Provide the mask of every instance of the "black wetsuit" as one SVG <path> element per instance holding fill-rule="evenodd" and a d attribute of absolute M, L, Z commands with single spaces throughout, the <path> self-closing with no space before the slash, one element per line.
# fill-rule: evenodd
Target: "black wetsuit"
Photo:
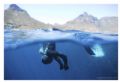
<path fill-rule="evenodd" d="M 44 55 L 48 55 L 46 56 L 53 58 L 59 63 L 60 67 L 60 69 L 65 69 L 66 71 L 69 67 L 68 66 L 67 56 L 66 56 L 63 54 L 59 53 L 56 51 L 56 47 L 55 43 L 50 43 L 47 45 L 47 49 L 48 48 L 46 52 L 48 52 Z"/>

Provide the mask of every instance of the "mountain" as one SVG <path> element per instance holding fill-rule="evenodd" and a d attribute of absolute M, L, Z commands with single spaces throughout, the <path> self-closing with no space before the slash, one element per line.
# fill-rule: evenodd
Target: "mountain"
<path fill-rule="evenodd" d="M 27 12 L 28 11 L 26 11 L 23 9 L 22 9 L 15 4 L 11 4 L 8 9 L 7 8 L 4 12 L 4 21 L 5 25 L 9 26 L 8 25 L 10 26 L 11 25 L 16 28 L 48 28 L 52 26 L 48 24 L 46 24 L 44 23 L 36 20 L 30 16 Z"/>
<path fill-rule="evenodd" d="M 104 17 L 100 19 L 99 22 L 99 26 L 100 30 L 106 33 L 110 33 L 108 32 L 113 33 L 118 33 L 118 17 Z"/>
<path fill-rule="evenodd" d="M 63 28 L 68 29 L 73 29 L 78 30 L 87 31 L 90 32 L 88 31 L 93 32 L 98 32 L 99 30 L 99 28 L 97 28 L 97 23 L 98 19 L 97 18 L 92 16 L 85 12 L 84 13 L 80 15 L 74 19 L 70 21 L 68 21 L 65 25 L 64 23 Z"/>
<path fill-rule="evenodd" d="M 90 32 L 95 32 L 110 33 L 118 33 L 118 17 L 103 17 L 99 19 L 91 15 L 86 12 L 85 12 L 74 19 L 69 21 L 62 25 L 58 24 L 50 25 L 52 24 L 46 24 L 42 22 L 36 20 L 29 15 L 25 10 L 20 8 L 20 7 L 15 4 L 11 4 L 8 9 L 7 8 L 4 12 L 4 19 L 5 27 L 9 27 L 11 26 L 15 28 L 40 28 L 44 29 L 49 28 L 69 30 L 78 30 Z"/>
<path fill-rule="evenodd" d="M 65 29 L 73 29 L 85 31 L 90 32 L 97 32 L 112 33 L 117 33 L 118 27 L 118 17 L 104 17 L 100 19 L 97 18 L 93 16 L 88 14 L 89 13 L 84 12 L 84 13 L 80 15 L 74 19 L 70 21 L 69 21 L 62 26 L 61 27 Z"/>

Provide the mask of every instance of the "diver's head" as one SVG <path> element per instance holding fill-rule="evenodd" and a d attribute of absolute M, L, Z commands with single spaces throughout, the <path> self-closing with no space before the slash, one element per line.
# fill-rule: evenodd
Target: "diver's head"
<path fill-rule="evenodd" d="M 53 58 L 46 55 L 43 55 L 42 58 L 42 62 L 45 64 L 50 64 L 52 62 Z"/>

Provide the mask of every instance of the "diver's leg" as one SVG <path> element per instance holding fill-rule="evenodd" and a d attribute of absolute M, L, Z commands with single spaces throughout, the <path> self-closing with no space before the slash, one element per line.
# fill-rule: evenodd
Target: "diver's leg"
<path fill-rule="evenodd" d="M 49 56 L 54 58 L 58 63 L 60 65 L 60 69 L 61 69 L 65 68 L 63 66 L 63 64 L 60 57 L 56 51 L 52 50 L 48 50 L 47 53 L 48 55 L 49 53 Z"/>
<path fill-rule="evenodd" d="M 57 62 L 59 63 L 60 67 L 61 70 L 62 68 L 63 70 L 64 66 L 59 56 L 56 56 L 54 57 Z"/>
<path fill-rule="evenodd" d="M 61 57 L 64 62 L 64 68 L 65 70 L 69 69 L 68 63 L 67 56 L 63 55 L 64 54 L 59 54 L 60 58 Z"/>
<path fill-rule="evenodd" d="M 84 47 L 88 54 L 92 55 L 96 55 L 95 54 L 89 46 L 84 46 Z"/>
<path fill-rule="evenodd" d="M 63 69 L 63 67 L 66 71 L 69 67 L 68 66 L 67 56 L 66 56 L 55 51 L 49 51 L 49 53 L 50 53 L 52 57 L 54 57 L 55 60 L 59 63 L 60 67 L 60 69 Z M 64 61 L 64 65 L 63 63 Z M 63 61 L 63 62 L 62 63 L 62 61 Z"/>

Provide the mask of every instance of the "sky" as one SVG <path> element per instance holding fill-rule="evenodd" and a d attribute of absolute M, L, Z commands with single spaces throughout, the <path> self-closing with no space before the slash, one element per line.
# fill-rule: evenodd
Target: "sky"
<path fill-rule="evenodd" d="M 62 24 L 66 23 L 66 22 L 74 19 L 85 12 L 87 12 L 87 13 L 96 17 L 99 19 L 102 17 L 109 16 L 118 16 L 118 5 L 116 4 L 17 4 L 19 7 L 27 11 L 32 18 L 33 16 L 33 18 L 45 23 L 53 24 L 57 23 L 58 24 Z M 9 7 L 9 4 L 5 4 L 4 7 L 5 9 Z"/>

